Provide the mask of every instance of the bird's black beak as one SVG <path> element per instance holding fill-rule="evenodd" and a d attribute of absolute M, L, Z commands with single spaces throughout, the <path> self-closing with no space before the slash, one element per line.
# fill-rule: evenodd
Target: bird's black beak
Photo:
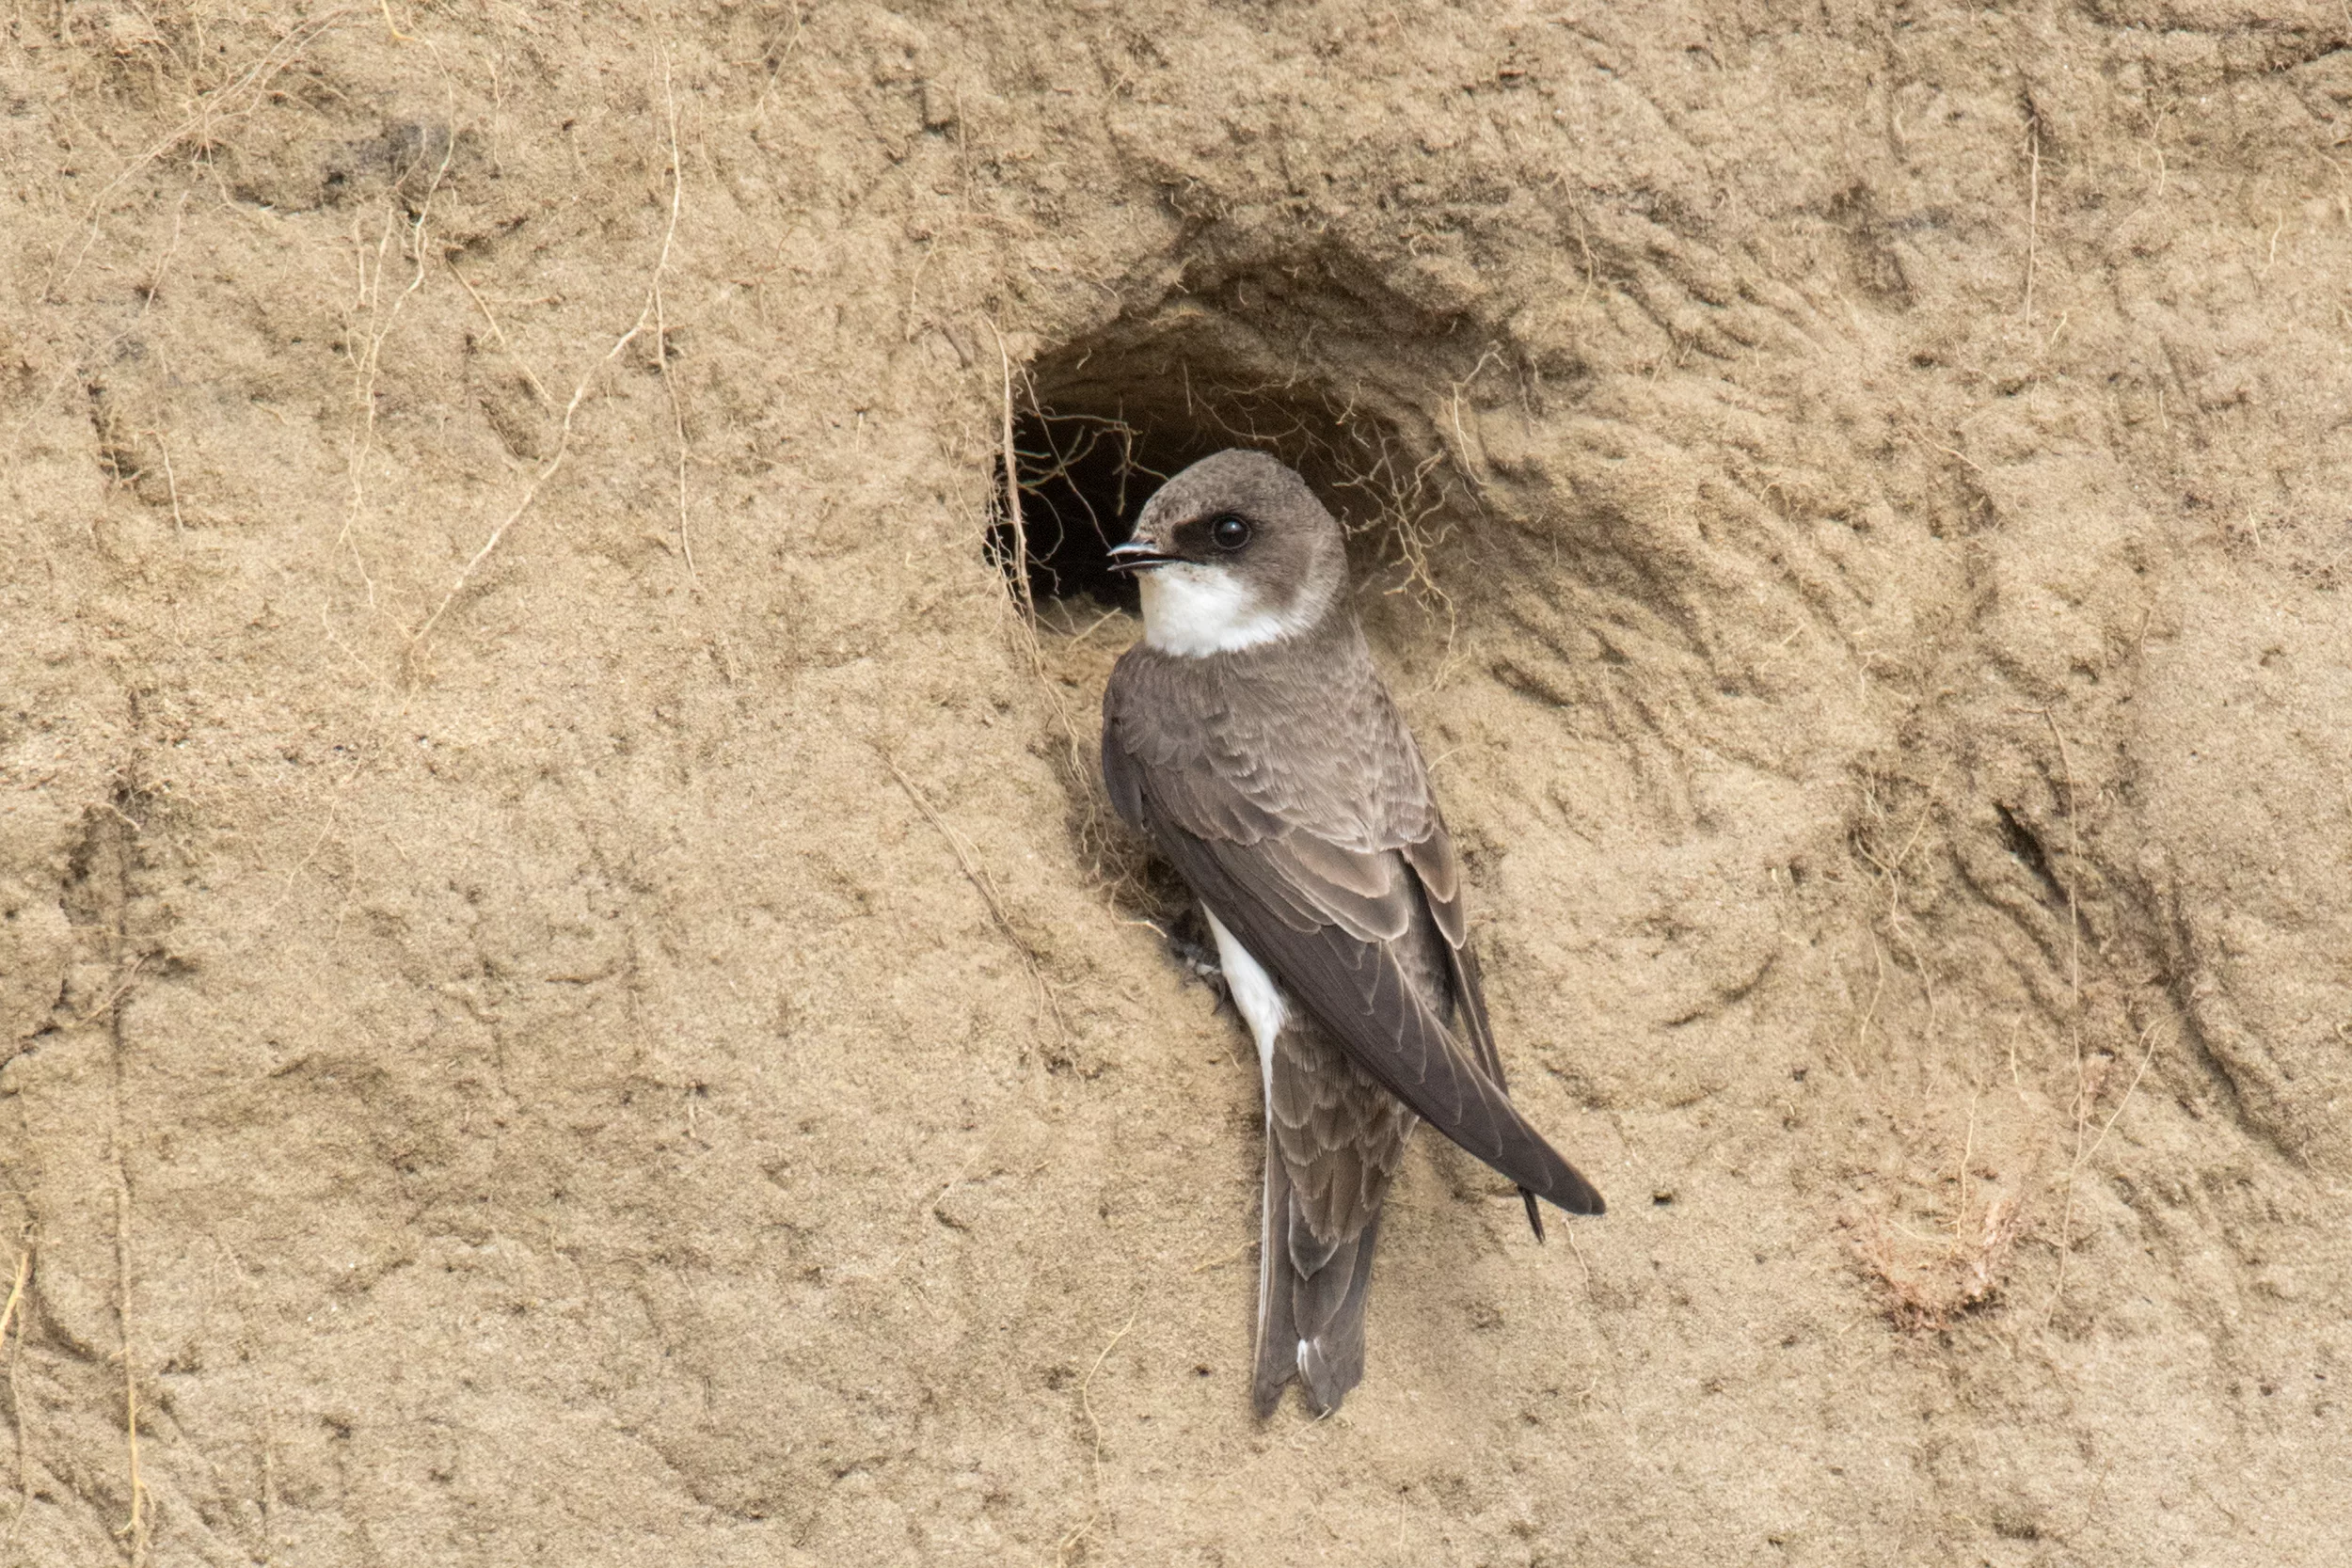
<path fill-rule="evenodd" d="M 1165 553 L 1150 543 L 1142 540 L 1131 540 L 1112 547 L 1108 552 L 1109 567 L 1113 572 L 1133 572 L 1173 562 L 1181 558 Z"/>

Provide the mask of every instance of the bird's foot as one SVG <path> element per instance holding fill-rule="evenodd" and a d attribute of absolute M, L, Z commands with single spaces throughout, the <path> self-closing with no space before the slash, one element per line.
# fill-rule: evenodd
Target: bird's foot
<path fill-rule="evenodd" d="M 1231 988 L 1225 977 L 1213 939 L 1197 906 L 1189 908 L 1169 922 L 1150 921 L 1161 934 L 1172 958 L 1187 975 L 1206 985 L 1216 997 L 1219 1010 L 1232 1006 Z"/>

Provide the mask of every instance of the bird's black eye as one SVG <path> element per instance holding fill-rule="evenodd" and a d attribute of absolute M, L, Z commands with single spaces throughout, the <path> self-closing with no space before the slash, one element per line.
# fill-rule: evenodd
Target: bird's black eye
<path fill-rule="evenodd" d="M 1210 524 L 1209 534 L 1214 543 L 1220 550 L 1238 551 L 1248 543 L 1252 534 L 1251 525 L 1240 515 L 1227 515 L 1216 518 Z"/>

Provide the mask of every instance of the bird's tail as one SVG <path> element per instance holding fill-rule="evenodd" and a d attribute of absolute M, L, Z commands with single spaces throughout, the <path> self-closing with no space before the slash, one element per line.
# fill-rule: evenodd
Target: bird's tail
<path fill-rule="evenodd" d="M 1266 1162 L 1264 1216 L 1262 1233 L 1259 1332 L 1253 1388 L 1253 1405 L 1260 1418 L 1271 1416 L 1292 1378 L 1302 1381 L 1309 1407 L 1318 1417 L 1329 1414 L 1360 1380 L 1363 1372 L 1368 1284 L 1380 1220 L 1379 1207 L 1357 1236 L 1335 1243 L 1321 1241 L 1294 1211 L 1291 1179 L 1279 1148 L 1269 1140 Z"/>

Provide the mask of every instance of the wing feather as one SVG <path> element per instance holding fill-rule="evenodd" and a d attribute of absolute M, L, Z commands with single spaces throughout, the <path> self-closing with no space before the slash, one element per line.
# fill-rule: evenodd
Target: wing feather
<path fill-rule="evenodd" d="M 1144 825 L 1189 885 L 1290 992 L 1332 1034 L 1363 1069 L 1453 1141 L 1517 1182 L 1572 1213 L 1600 1213 L 1601 1196 L 1531 1126 L 1406 976 L 1384 941 L 1357 935 L 1322 898 L 1330 889 L 1301 886 L 1292 879 L 1304 873 L 1298 857 L 1269 856 L 1264 846 L 1206 840 L 1173 820 L 1160 801 L 1156 777 L 1145 778 L 1141 803 Z M 1394 899 L 1418 895 L 1418 883 L 1403 877 Z"/>

